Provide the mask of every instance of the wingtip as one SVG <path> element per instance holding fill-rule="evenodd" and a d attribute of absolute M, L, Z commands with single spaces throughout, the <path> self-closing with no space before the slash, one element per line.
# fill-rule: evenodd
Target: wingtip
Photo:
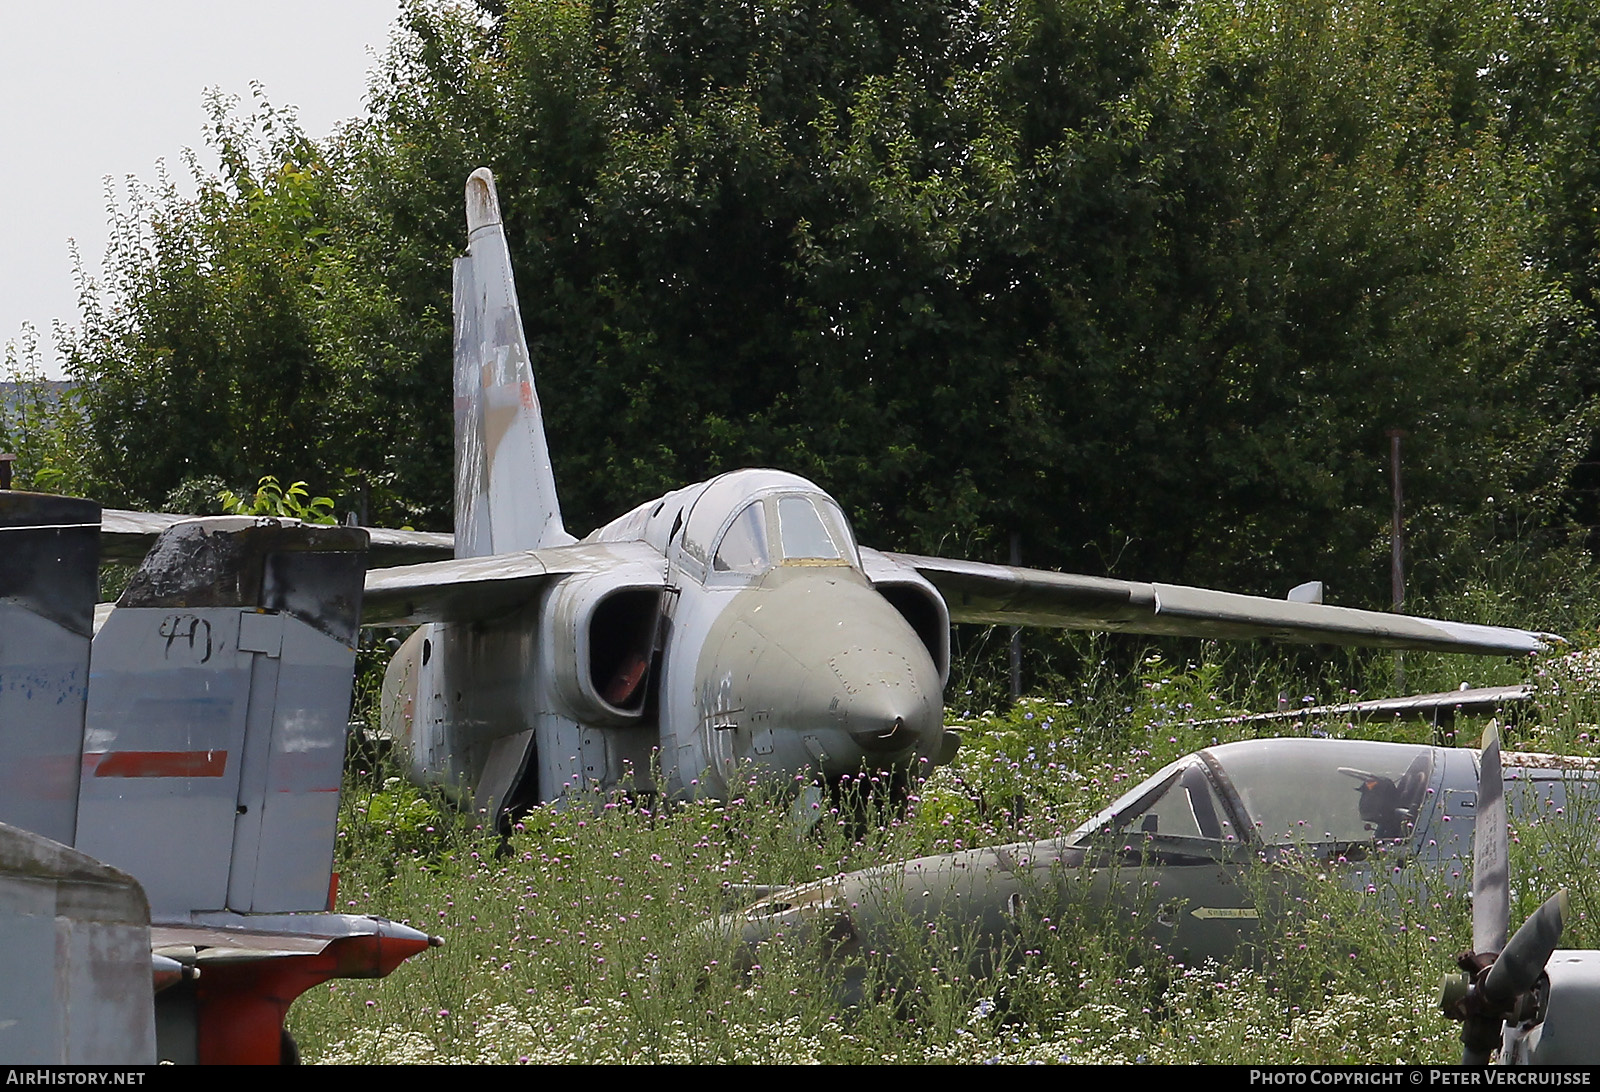
<path fill-rule="evenodd" d="M 466 183 L 466 214 L 469 235 L 481 228 L 501 224 L 501 217 L 492 170 L 486 167 L 480 167 L 472 172 Z"/>

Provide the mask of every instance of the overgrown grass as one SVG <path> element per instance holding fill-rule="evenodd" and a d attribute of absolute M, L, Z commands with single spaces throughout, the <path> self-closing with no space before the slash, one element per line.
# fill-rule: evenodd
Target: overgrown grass
<path fill-rule="evenodd" d="M 1459 1028 L 1435 1014 L 1436 982 L 1470 940 L 1470 913 L 1463 896 L 1403 868 L 1353 887 L 1319 859 L 1278 861 L 1254 880 L 1288 893 L 1262 922 L 1264 956 L 1230 965 L 1181 966 L 1157 950 L 1124 917 L 1090 911 L 1027 931 L 1000 976 L 974 977 L 962 955 L 972 943 L 957 930 L 907 937 L 892 973 L 868 965 L 857 991 L 877 1002 L 851 1008 L 815 948 L 764 945 L 756 968 L 712 922 L 752 896 L 745 885 L 791 884 L 914 856 L 1063 834 L 1171 758 L 1234 738 L 1299 731 L 1429 741 L 1427 726 L 1198 724 L 1239 710 L 1238 694 L 1256 697 L 1297 682 L 1237 680 L 1220 658 L 1179 667 L 1147 654 L 1131 676 L 1106 672 L 1056 698 L 1026 700 L 1003 714 L 951 704 L 948 718 L 965 736 L 958 762 L 934 772 L 914 795 L 908 813 L 865 825 L 823 803 L 813 832 L 797 838 L 793 795 L 755 784 L 733 800 L 664 806 L 596 800 L 593 807 L 536 808 L 506 843 L 370 762 L 351 770 L 340 833 L 341 911 L 382 914 L 443 935 L 447 942 L 379 981 L 336 981 L 305 996 L 290 1015 L 307 1060 L 499 1062 L 1333 1062 L 1454 1061 Z M 1561 812 L 1518 823 L 1512 863 L 1518 920 L 1559 885 L 1571 887 L 1576 911 L 1567 944 L 1600 944 L 1600 893 L 1588 870 L 1600 830 L 1600 801 L 1579 794 Z M 1541 710 L 1507 745 L 1596 755 L 1593 659 L 1548 659 L 1536 671 Z"/>

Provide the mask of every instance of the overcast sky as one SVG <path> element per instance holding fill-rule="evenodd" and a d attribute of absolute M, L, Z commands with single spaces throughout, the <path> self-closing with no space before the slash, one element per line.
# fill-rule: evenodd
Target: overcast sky
<path fill-rule="evenodd" d="M 271 103 L 297 106 L 303 129 L 316 138 L 361 111 L 367 74 L 399 13 L 399 0 L 271 0 L 265 4 L 228 0 L 49 0 L 0 0 L 0 341 L 14 341 L 26 322 L 38 327 L 48 352 L 52 321 L 76 322 L 77 309 L 68 239 L 75 240 L 87 268 L 98 272 L 107 234 L 105 179 L 111 177 L 120 193 L 128 175 L 153 183 L 159 159 L 178 180 L 187 177 L 181 151 L 203 147 L 203 93 L 212 86 L 249 102 L 251 81 L 261 82 Z"/>

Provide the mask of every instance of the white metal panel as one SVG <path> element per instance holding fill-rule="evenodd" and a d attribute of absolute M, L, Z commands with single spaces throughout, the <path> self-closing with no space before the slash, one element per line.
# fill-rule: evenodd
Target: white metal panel
<path fill-rule="evenodd" d="M 337 824 L 337 812 L 347 729 L 354 650 L 292 616 L 281 616 L 280 656 L 257 655 L 252 692 L 252 706 L 235 831 L 228 907 L 237 911 L 256 913 L 321 910 L 326 908 Z M 257 704 L 268 718 L 258 730 Z"/>
<path fill-rule="evenodd" d="M 73 841 L 88 675 L 89 639 L 14 603 L 0 601 L 0 820 L 69 844 Z"/>
<path fill-rule="evenodd" d="M 252 670 L 257 655 L 237 649 L 239 608 L 126 608 L 116 609 L 94 639 L 79 809 L 77 847 L 136 876 L 145 887 L 156 918 L 184 918 L 192 911 L 225 907 Z"/>

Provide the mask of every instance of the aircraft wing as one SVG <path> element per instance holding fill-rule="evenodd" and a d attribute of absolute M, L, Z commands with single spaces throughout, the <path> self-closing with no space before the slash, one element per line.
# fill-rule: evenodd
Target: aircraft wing
<path fill-rule="evenodd" d="M 1452 691 L 1315 706 L 1192 721 L 1196 725 L 1317 721 L 1335 719 L 1418 719 L 1435 723 L 1448 722 L 1458 715 L 1494 715 L 1511 706 L 1531 703 L 1534 699 L 1533 687 L 1525 684 L 1507 686 L 1468 688 Z"/>
<path fill-rule="evenodd" d="M 882 558 L 914 569 L 934 585 L 946 600 L 952 621 L 1223 638 L 1266 637 L 1284 641 L 1479 654 L 1524 655 L 1564 642 L 1557 636 L 1529 631 L 1237 594 L 1184 586 L 1135 582 L 1002 565 L 886 552 Z"/>
<path fill-rule="evenodd" d="M 103 509 L 101 528 L 101 553 L 103 561 L 137 563 L 145 557 L 158 535 L 168 527 L 191 516 L 112 509 Z M 373 568 L 420 563 L 453 557 L 453 536 L 449 534 L 396 530 L 369 527 L 369 566 Z"/>
<path fill-rule="evenodd" d="M 436 622 L 465 622 L 501 616 L 530 602 L 553 578 L 583 574 L 610 574 L 632 586 L 667 583 L 663 555 L 641 542 L 590 543 L 370 570 L 366 578 L 361 623 L 366 626 L 397 626 Z"/>

